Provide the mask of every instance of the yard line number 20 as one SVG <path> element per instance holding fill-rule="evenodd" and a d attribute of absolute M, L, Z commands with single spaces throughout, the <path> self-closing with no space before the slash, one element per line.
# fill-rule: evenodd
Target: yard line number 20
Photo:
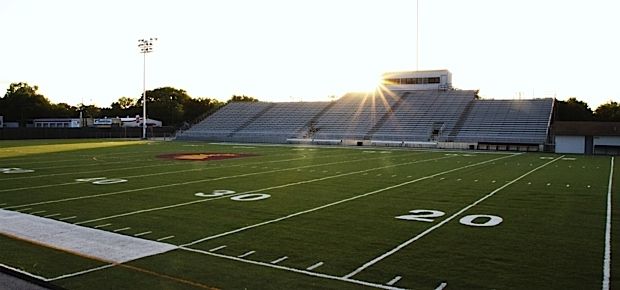
<path fill-rule="evenodd" d="M 461 218 L 459 222 L 464 225 L 476 227 L 491 227 L 499 225 L 503 220 L 501 217 L 493 215 L 477 214 L 472 215 L 468 215 Z M 434 222 L 434 219 L 445 215 L 445 212 L 437 210 L 419 209 L 409 211 L 409 214 L 394 217 L 397 219 L 410 221 L 429 222 Z"/>

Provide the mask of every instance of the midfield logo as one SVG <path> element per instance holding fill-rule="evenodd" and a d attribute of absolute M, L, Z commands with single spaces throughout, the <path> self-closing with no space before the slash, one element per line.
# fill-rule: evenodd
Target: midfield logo
<path fill-rule="evenodd" d="M 174 153 L 170 154 L 157 155 L 157 157 L 161 158 L 178 160 L 199 161 L 221 160 L 223 159 L 240 158 L 245 157 L 258 156 L 254 154 L 228 153 Z"/>

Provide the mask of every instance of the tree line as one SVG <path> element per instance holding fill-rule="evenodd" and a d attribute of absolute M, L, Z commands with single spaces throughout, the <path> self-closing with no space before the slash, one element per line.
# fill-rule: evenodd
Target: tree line
<path fill-rule="evenodd" d="M 556 120 L 561 121 L 589 121 L 612 122 L 620 122 L 620 104 L 614 101 L 610 101 L 601 105 L 594 110 L 590 109 L 588 104 L 573 97 L 565 101 L 556 101 Z"/>
<path fill-rule="evenodd" d="M 128 97 L 121 97 L 109 106 L 101 108 L 93 105 L 80 104 L 73 106 L 66 103 L 55 104 L 38 92 L 38 87 L 20 82 L 21 83 L 11 83 L 4 96 L 0 99 L 0 116 L 4 116 L 5 121 L 19 122 L 24 127 L 29 120 L 37 118 L 78 118 L 81 112 L 83 117 L 97 118 L 110 117 L 121 117 L 142 115 L 142 96 L 136 99 Z M 173 126 L 180 126 L 186 123 L 191 123 L 199 117 L 220 107 L 229 102 L 238 102 L 242 101 L 257 102 L 256 98 L 243 95 L 241 96 L 234 95 L 226 102 L 222 102 L 215 99 L 202 97 L 192 98 L 184 90 L 171 87 L 163 87 L 146 91 L 147 101 L 147 114 L 149 118 L 162 121 L 164 125 Z M 573 97 L 565 101 L 556 101 L 556 121 L 587 121 L 620 122 L 620 104 L 613 101 L 603 104 L 594 110 L 590 109 L 588 104 Z"/>
<path fill-rule="evenodd" d="M 142 96 L 136 99 L 128 97 L 121 97 L 109 106 L 101 108 L 94 105 L 79 104 L 75 106 L 64 103 L 55 104 L 38 92 L 38 86 L 30 86 L 28 83 L 11 83 L 4 96 L 0 100 L 0 116 L 4 116 L 5 121 L 19 122 L 24 127 L 29 120 L 39 118 L 78 118 L 81 112 L 83 117 L 87 118 L 122 117 L 142 115 Z M 152 119 L 160 120 L 167 126 L 178 126 L 192 122 L 205 113 L 218 108 L 231 101 L 259 101 L 254 97 L 233 95 L 231 99 L 225 103 L 211 98 L 192 98 L 184 90 L 171 87 L 164 87 L 146 91 L 147 101 L 147 116 Z"/>

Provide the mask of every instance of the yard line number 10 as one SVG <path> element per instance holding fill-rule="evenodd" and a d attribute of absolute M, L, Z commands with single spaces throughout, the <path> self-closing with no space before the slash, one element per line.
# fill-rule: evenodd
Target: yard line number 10
<path fill-rule="evenodd" d="M 499 225 L 503 220 L 501 217 L 493 215 L 477 214 L 472 215 L 468 215 L 461 218 L 459 222 L 464 225 L 476 227 L 491 227 Z M 409 214 L 394 217 L 397 219 L 410 221 L 429 222 L 434 222 L 434 219 L 445 215 L 445 212 L 437 210 L 419 209 L 409 211 Z"/>

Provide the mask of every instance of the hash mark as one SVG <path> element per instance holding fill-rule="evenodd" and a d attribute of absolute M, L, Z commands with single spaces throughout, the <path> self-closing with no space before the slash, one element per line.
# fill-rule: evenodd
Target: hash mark
<path fill-rule="evenodd" d="M 30 213 L 32 215 L 40 213 L 43 213 L 47 211 L 44 210 L 40 210 L 42 211 L 37 211 Z"/>
<path fill-rule="evenodd" d="M 113 232 L 118 232 L 126 230 L 131 229 L 131 227 L 124 227 L 126 228 L 122 228 L 113 230 Z"/>
<path fill-rule="evenodd" d="M 319 262 L 305 269 L 308 270 L 310 271 L 315 269 L 321 266 L 322 264 L 323 266 L 323 262 Z"/>
<path fill-rule="evenodd" d="M 25 209 L 21 209 L 15 210 L 18 212 L 20 212 L 32 209 L 33 208 L 23 208 Z"/>
<path fill-rule="evenodd" d="M 67 217 L 59 219 L 61 221 L 73 219 L 74 219 L 78 216 L 69 216 L 71 217 Z"/>
<path fill-rule="evenodd" d="M 393 278 L 393 279 L 386 283 L 386 285 L 391 285 L 389 286 L 393 285 L 399 281 L 402 277 L 401 276 L 397 276 Z"/>
<path fill-rule="evenodd" d="M 255 253 L 257 251 L 250 251 L 248 252 L 247 252 L 241 255 L 237 256 L 238 258 L 242 258 L 246 257 Z"/>
<path fill-rule="evenodd" d="M 112 225 L 111 223 L 107 223 L 107 224 L 98 225 L 93 228 L 99 228 L 106 227 Z"/>
<path fill-rule="evenodd" d="M 434 289 L 437 290 L 443 290 L 447 285 L 447 283 L 446 282 L 442 282 L 437 288 Z"/>
<path fill-rule="evenodd" d="M 227 247 L 225 246 L 227 245 L 224 245 L 217 247 L 209 250 L 209 252 L 214 252 Z"/>
<path fill-rule="evenodd" d="M 162 241 L 176 237 L 173 235 L 165 237 L 155 240 L 158 241 Z"/>
<path fill-rule="evenodd" d="M 286 256 L 284 256 L 280 258 L 270 262 L 272 263 L 270 264 L 276 264 L 287 259 L 288 257 Z"/>
<path fill-rule="evenodd" d="M 152 233 L 152 231 L 148 231 L 140 233 L 133 235 L 137 237 L 145 235 Z"/>
<path fill-rule="evenodd" d="M 43 216 L 47 218 L 48 217 L 52 217 L 60 215 L 60 213 L 56 213 L 54 214 L 50 214 L 45 216 Z"/>

